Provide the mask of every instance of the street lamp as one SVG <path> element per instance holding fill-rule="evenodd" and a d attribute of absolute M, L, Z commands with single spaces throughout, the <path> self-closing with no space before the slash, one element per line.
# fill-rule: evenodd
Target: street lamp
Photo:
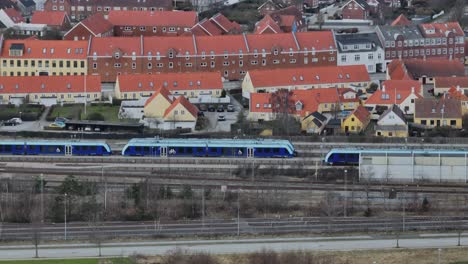
<path fill-rule="evenodd" d="M 65 193 L 64 196 L 64 240 L 67 240 L 67 193 Z"/>
<path fill-rule="evenodd" d="M 441 262 L 441 253 L 442 249 L 440 247 L 438 250 L 438 264 L 442 263 Z"/>
<path fill-rule="evenodd" d="M 345 168 L 344 173 L 344 217 L 347 217 L 347 171 Z"/>

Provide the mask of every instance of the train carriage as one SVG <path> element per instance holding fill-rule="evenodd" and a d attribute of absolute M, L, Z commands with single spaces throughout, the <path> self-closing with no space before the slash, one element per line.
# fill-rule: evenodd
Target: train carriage
<path fill-rule="evenodd" d="M 0 154 L 21 155 L 93 155 L 102 156 L 111 155 L 111 150 L 107 143 L 101 142 L 88 142 L 84 141 L 80 142 L 68 141 L 0 141 Z"/>

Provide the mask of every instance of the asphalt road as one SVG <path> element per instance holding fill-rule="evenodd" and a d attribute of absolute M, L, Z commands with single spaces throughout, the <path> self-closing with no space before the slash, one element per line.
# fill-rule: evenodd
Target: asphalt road
<path fill-rule="evenodd" d="M 250 239 L 228 240 L 162 241 L 157 242 L 113 243 L 104 243 L 101 248 L 102 256 L 127 256 L 133 254 L 156 255 L 164 254 L 176 248 L 180 248 L 192 251 L 201 251 L 216 254 L 233 254 L 255 252 L 264 249 L 269 249 L 281 252 L 282 251 L 302 250 L 323 251 L 337 250 L 341 251 L 358 250 L 367 250 L 388 249 L 395 248 L 397 244 L 396 237 L 348 236 L 342 237 L 318 237 L 296 238 Z M 99 251 L 95 244 L 60 244 L 50 245 L 39 246 L 39 257 L 44 258 L 69 258 L 96 257 Z M 458 236 L 455 234 L 430 234 L 428 235 L 415 235 L 410 237 L 400 238 L 398 242 L 400 248 L 438 248 L 455 247 L 458 242 Z M 27 246 L 4 246 L 0 247 L 0 259 L 29 259 L 34 257 L 35 252 L 33 247 L 29 245 Z M 461 245 L 468 244 L 468 237 L 461 237 Z"/>

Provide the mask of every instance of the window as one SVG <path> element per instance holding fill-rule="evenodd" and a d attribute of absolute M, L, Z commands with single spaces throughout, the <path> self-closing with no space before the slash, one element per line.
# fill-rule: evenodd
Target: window
<path fill-rule="evenodd" d="M 290 59 L 289 62 L 292 63 L 296 63 L 296 59 Z"/>
<path fill-rule="evenodd" d="M 355 56 L 355 61 L 360 61 L 360 56 L 361 55 L 357 54 Z"/>
<path fill-rule="evenodd" d="M 93 69 L 97 69 L 97 63 L 93 63 Z"/>
<path fill-rule="evenodd" d="M 368 54 L 368 59 L 371 60 L 375 59 L 374 58 L 373 54 L 371 53 Z"/>
<path fill-rule="evenodd" d="M 169 27 L 169 32 L 175 32 L 175 27 Z"/>
<path fill-rule="evenodd" d="M 115 63 L 114 66 L 116 68 L 120 68 L 121 67 L 121 63 Z"/>
<path fill-rule="evenodd" d="M 163 66 L 163 63 L 157 63 L 157 67 L 160 68 L 164 67 Z"/>
<path fill-rule="evenodd" d="M 144 26 L 142 26 L 138 29 L 140 29 L 140 31 L 146 31 L 146 27 Z"/>
<path fill-rule="evenodd" d="M 251 63 L 253 65 L 257 65 L 258 63 L 258 61 L 256 60 L 252 60 Z"/>
<path fill-rule="evenodd" d="M 346 55 L 341 55 L 341 60 L 342 62 L 346 62 Z"/>
<path fill-rule="evenodd" d="M 173 62 L 169 62 L 169 68 L 173 68 Z"/>
<path fill-rule="evenodd" d="M 148 70 L 149 69 L 152 69 L 152 63 L 149 62 L 147 65 Z M 136 69 L 136 64 L 135 67 Z M 132 66 L 132 68 L 133 68 L 133 67 Z"/>
<path fill-rule="evenodd" d="M 153 27 L 153 30 L 152 28 L 153 33 L 156 33 L 157 31 L 157 27 Z"/>

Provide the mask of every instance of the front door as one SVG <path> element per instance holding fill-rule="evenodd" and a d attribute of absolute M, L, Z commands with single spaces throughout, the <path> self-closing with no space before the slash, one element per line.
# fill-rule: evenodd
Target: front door
<path fill-rule="evenodd" d="M 67 156 L 71 156 L 72 154 L 72 146 L 70 145 L 66 145 L 65 148 L 65 155 Z"/>
<path fill-rule="evenodd" d="M 160 156 L 163 157 L 167 157 L 167 147 L 160 147 Z"/>
<path fill-rule="evenodd" d="M 252 148 L 247 148 L 247 157 L 250 158 L 254 157 L 254 149 Z"/>

